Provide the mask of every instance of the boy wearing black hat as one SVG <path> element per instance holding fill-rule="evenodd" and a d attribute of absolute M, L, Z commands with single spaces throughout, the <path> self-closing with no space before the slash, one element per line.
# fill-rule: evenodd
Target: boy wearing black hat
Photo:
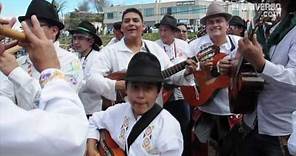
<path fill-rule="evenodd" d="M 99 129 L 104 129 L 108 130 L 112 138 L 127 155 L 132 156 L 146 155 L 149 156 L 155 155 L 180 156 L 183 150 L 183 140 L 179 124 L 176 120 L 170 113 L 163 109 L 156 103 L 156 99 L 162 87 L 163 79 L 161 73 L 161 66 L 159 61 L 153 54 L 144 52 L 139 52 L 132 57 L 128 65 L 127 74 L 125 78 L 126 82 L 126 89 L 128 102 L 123 103 L 110 107 L 105 111 L 98 112 L 93 114 L 89 121 L 90 123 L 87 145 L 88 149 L 87 152 L 88 156 L 95 156 L 97 153 L 96 144 L 99 139 L 100 141 Z M 135 133 L 134 129 L 143 128 L 139 133 Z M 147 122 L 144 121 L 152 116 L 154 116 Z M 131 141 L 130 137 L 134 137 L 135 141 Z M 139 126 L 140 123 L 144 124 L 146 126 Z"/>
<path fill-rule="evenodd" d="M 86 79 L 93 71 L 91 71 L 91 67 L 97 60 L 98 51 L 100 50 L 100 46 L 102 45 L 102 42 L 99 36 L 97 35 L 95 27 L 90 22 L 86 21 L 82 21 L 75 29 L 71 30 L 69 30 L 70 34 L 72 34 L 72 44 L 75 51 L 79 53 L 81 63 L 84 74 L 84 81 L 88 81 Z M 91 90 L 85 85 L 87 83 L 83 83 L 81 88 L 79 91 L 79 96 L 81 99 L 85 109 L 87 117 L 88 116 L 89 116 L 93 113 L 101 110 L 102 105 L 102 101 L 101 96 L 100 96 L 95 92 Z"/>
<path fill-rule="evenodd" d="M 59 21 L 58 14 L 55 7 L 46 0 L 32 0 L 28 8 L 25 16 L 20 16 L 18 21 L 22 22 L 24 21 L 32 28 L 31 16 L 36 15 L 45 34 L 47 38 L 53 42 L 59 59 L 62 71 L 66 74 L 66 78 L 69 79 L 73 87 L 77 89 L 82 79 L 83 75 L 80 63 L 76 56 L 63 49 L 59 47 L 59 44 L 56 40 L 59 38 L 60 30 L 64 28 L 64 25 Z M 19 106 L 27 110 L 36 108 L 39 100 L 41 87 L 38 81 L 40 74 L 34 67 L 28 55 L 26 55 L 21 57 L 16 60 L 14 59 L 6 62 L 6 66 L 12 67 L 8 70 L 4 71 L 1 69 L 8 78 L 2 83 L 5 84 L 1 88 L 0 92 L 7 96 L 12 100 Z"/>

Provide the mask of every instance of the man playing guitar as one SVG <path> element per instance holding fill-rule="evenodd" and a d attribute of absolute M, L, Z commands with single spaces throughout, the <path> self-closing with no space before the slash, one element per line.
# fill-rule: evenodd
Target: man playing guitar
<path fill-rule="evenodd" d="M 191 42 L 190 41 L 190 46 L 192 54 L 190 55 L 195 55 L 204 46 L 211 44 L 213 44 L 220 47 L 220 52 L 226 55 L 223 59 L 219 61 L 217 65 L 218 69 L 214 70 L 216 67 L 211 62 L 205 63 L 203 66 L 201 63 L 201 71 L 207 68 L 214 73 L 219 74 L 219 72 L 224 72 L 231 67 L 230 62 L 230 58 L 235 55 L 237 47 L 238 41 L 240 37 L 232 35 L 227 35 L 228 23 L 231 17 L 231 15 L 225 12 L 224 8 L 216 2 L 214 2 L 209 5 L 206 16 L 201 19 L 201 23 L 206 26 L 206 30 L 207 34 Z M 202 114 L 196 124 L 195 133 L 201 143 L 207 143 L 211 140 L 214 140 L 214 149 L 222 145 L 216 143 L 220 142 L 224 137 L 225 137 L 230 127 L 228 121 L 228 117 L 233 114 L 229 110 L 228 89 L 226 85 L 225 88 L 219 89 L 212 97 L 207 103 L 197 108 L 202 112 Z"/>

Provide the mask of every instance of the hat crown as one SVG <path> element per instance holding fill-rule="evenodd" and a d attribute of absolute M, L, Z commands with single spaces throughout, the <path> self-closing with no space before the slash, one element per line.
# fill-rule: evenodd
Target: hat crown
<path fill-rule="evenodd" d="M 129 81 L 144 82 L 159 82 L 163 81 L 163 79 L 161 73 L 161 66 L 159 61 L 157 58 L 157 57 L 150 53 L 144 52 L 139 52 L 133 56 L 128 65 L 127 74 L 125 78 L 125 80 Z"/>
<path fill-rule="evenodd" d="M 83 21 L 77 25 L 79 26 L 77 27 L 83 28 L 87 30 L 92 33 L 96 34 L 96 30 L 94 26 L 94 25 L 87 21 Z"/>
<path fill-rule="evenodd" d="M 206 16 L 209 16 L 217 14 L 226 13 L 226 12 L 223 6 L 219 4 L 216 2 L 212 2 L 209 6 L 207 10 Z"/>
<path fill-rule="evenodd" d="M 225 18 L 228 22 L 231 17 L 231 14 L 230 14 L 226 12 L 224 7 L 216 2 L 214 1 L 208 6 L 206 16 L 201 19 L 200 22 L 200 23 L 204 25 L 206 24 L 206 20 L 211 17 L 218 16 L 220 16 L 225 17 Z"/>
<path fill-rule="evenodd" d="M 175 30 L 178 30 L 177 25 L 177 19 L 174 17 L 170 15 L 166 15 L 161 19 L 160 23 L 155 24 L 155 25 L 158 29 L 160 25 L 166 25 L 170 27 Z"/>
<path fill-rule="evenodd" d="M 33 15 L 36 15 L 38 19 L 43 19 L 48 21 L 62 29 L 64 28 L 64 26 L 59 20 L 59 16 L 56 7 L 52 4 L 45 0 L 32 0 L 27 9 L 25 16 L 19 16 L 18 18 L 20 22 L 24 21 L 26 19 L 31 19 L 29 18 Z"/>

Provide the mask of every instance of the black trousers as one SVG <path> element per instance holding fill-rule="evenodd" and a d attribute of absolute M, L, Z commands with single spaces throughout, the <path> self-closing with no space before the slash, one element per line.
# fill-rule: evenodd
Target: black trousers
<path fill-rule="evenodd" d="M 190 156 L 190 146 L 191 142 L 190 117 L 190 105 L 188 104 L 183 100 L 178 100 L 174 101 L 170 101 L 165 104 L 163 108 L 164 108 L 174 116 L 179 122 L 181 127 L 181 131 L 183 136 L 183 142 L 184 148 L 182 156 Z"/>
<path fill-rule="evenodd" d="M 282 139 L 288 139 L 288 137 L 286 136 L 281 137 L 277 136 L 272 136 L 260 134 L 258 134 L 258 130 L 256 129 L 254 130 L 252 130 L 251 133 L 244 138 L 244 141 L 242 149 L 242 156 L 290 156 L 289 151 L 288 153 L 287 146 L 285 145 L 280 143 Z"/>

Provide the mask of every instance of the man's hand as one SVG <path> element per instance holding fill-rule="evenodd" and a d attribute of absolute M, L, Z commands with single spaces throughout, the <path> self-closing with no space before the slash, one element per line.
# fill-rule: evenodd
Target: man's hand
<path fill-rule="evenodd" d="M 125 90 L 126 89 L 125 82 L 124 80 L 118 80 L 120 81 L 116 81 L 115 85 L 115 89 L 118 90 Z"/>
<path fill-rule="evenodd" d="M 231 71 L 232 66 L 233 66 L 230 59 L 226 57 L 225 57 L 219 61 L 218 62 L 217 64 L 219 71 L 220 74 L 229 75 Z"/>
<path fill-rule="evenodd" d="M 98 151 L 96 146 L 97 142 L 97 140 L 93 139 L 87 139 L 87 151 L 86 156 L 100 156 L 99 152 Z"/>
<path fill-rule="evenodd" d="M 264 57 L 263 51 L 260 45 L 257 40 L 256 35 L 256 33 L 253 38 L 250 40 L 249 41 L 248 37 L 244 37 L 243 39 L 239 40 L 238 47 L 238 52 L 250 63 L 255 66 L 256 70 L 260 72 L 262 72 L 264 66 L 266 61 Z"/>
<path fill-rule="evenodd" d="M 36 16 L 34 14 L 32 17 L 31 15 L 32 28 L 28 28 L 30 27 L 24 22 L 22 22 L 22 26 L 28 41 L 22 42 L 21 41 L 20 45 L 26 48 L 29 54 L 30 59 L 32 62 L 35 68 L 40 72 L 48 68 L 60 68 L 60 66 L 54 46 L 52 41 L 47 39 L 46 35 L 41 27 L 39 22 Z"/>
<path fill-rule="evenodd" d="M 17 64 L 15 56 L 6 52 L 4 52 L 0 54 L 0 69 L 7 77 L 17 66 L 18 68 L 18 62 Z"/>
<path fill-rule="evenodd" d="M 193 60 L 191 59 L 189 59 L 186 61 L 187 65 L 185 69 L 184 75 L 186 76 L 195 72 L 197 67 L 197 63 Z"/>

